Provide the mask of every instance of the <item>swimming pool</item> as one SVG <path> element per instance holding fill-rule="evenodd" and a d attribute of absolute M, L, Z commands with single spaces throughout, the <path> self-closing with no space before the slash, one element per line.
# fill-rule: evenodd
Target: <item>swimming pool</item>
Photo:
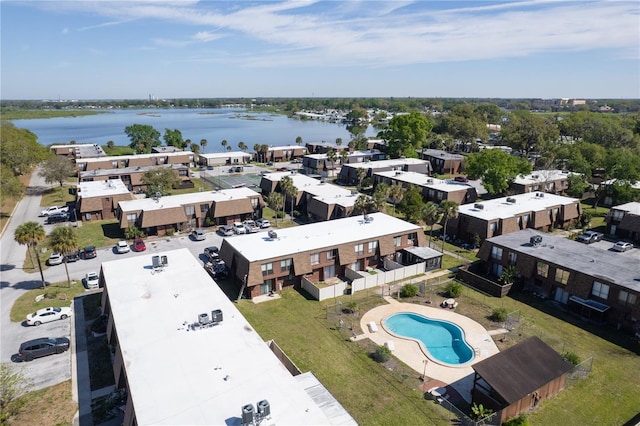
<path fill-rule="evenodd" d="M 474 350 L 465 342 L 463 330 L 456 324 L 446 321 L 431 319 L 415 313 L 402 312 L 391 315 L 384 319 L 383 324 L 388 331 L 399 336 L 415 339 L 421 343 L 435 360 L 443 363 L 455 365 L 465 364 L 475 357 Z"/>

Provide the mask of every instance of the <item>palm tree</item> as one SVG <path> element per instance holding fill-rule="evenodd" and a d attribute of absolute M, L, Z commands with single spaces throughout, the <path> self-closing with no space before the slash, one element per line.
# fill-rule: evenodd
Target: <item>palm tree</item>
<path fill-rule="evenodd" d="M 386 212 L 386 207 L 387 201 L 389 194 L 389 187 L 385 182 L 380 182 L 376 187 L 373 196 L 373 202 L 375 207 L 377 211 Z"/>
<path fill-rule="evenodd" d="M 267 144 L 263 144 L 261 145 L 260 146 L 260 150 L 263 154 L 263 159 L 266 164 L 267 161 L 267 155 L 269 150 L 269 146 Z"/>
<path fill-rule="evenodd" d="M 259 162 L 261 161 L 260 156 L 260 144 L 254 144 L 253 149 L 256 154 L 256 161 Z"/>
<path fill-rule="evenodd" d="M 362 188 L 362 184 L 365 177 L 366 177 L 367 171 L 367 170 L 361 167 L 357 169 L 357 184 L 358 188 Z"/>
<path fill-rule="evenodd" d="M 341 146 L 343 141 L 342 138 L 337 137 L 335 142 L 338 147 L 340 147 Z"/>
<path fill-rule="evenodd" d="M 354 204 L 354 210 L 357 212 L 365 214 L 367 213 L 373 203 L 373 201 L 371 197 L 367 195 L 363 194 L 360 194 L 356 200 Z"/>
<path fill-rule="evenodd" d="M 282 208 L 284 203 L 284 199 L 283 195 L 277 192 L 273 191 L 267 196 L 266 201 L 267 205 L 276 212 L 275 216 L 276 224 L 276 228 L 278 221 L 277 213 L 281 207 Z"/>
<path fill-rule="evenodd" d="M 329 149 L 326 155 L 327 157 L 327 161 L 331 162 L 332 170 L 335 170 L 335 163 L 337 160 L 337 154 L 335 150 L 331 149 Z"/>
<path fill-rule="evenodd" d="M 200 146 L 202 147 L 202 151 L 204 152 L 204 150 L 208 142 L 207 139 L 202 138 L 200 142 Z"/>
<path fill-rule="evenodd" d="M 392 201 L 394 210 L 394 214 L 395 214 L 396 204 L 403 200 L 404 194 L 404 192 L 401 185 L 395 184 L 394 184 L 389 187 L 389 191 L 388 195 L 390 200 Z"/>
<path fill-rule="evenodd" d="M 37 244 L 45 239 L 45 230 L 41 224 L 33 221 L 22 223 L 17 227 L 14 233 L 14 239 L 21 245 L 27 245 L 27 251 L 30 257 L 32 265 L 35 266 L 32 251 L 35 253 L 40 274 L 43 288 L 45 287 L 45 281 L 43 275 L 42 267 L 37 250 Z"/>
<path fill-rule="evenodd" d="M 422 208 L 420 213 L 423 220 L 427 226 L 430 226 L 430 230 L 429 247 L 431 242 L 432 236 L 433 226 L 440 221 L 441 213 L 436 203 L 430 201 L 425 204 Z"/>
<path fill-rule="evenodd" d="M 341 165 L 346 163 L 348 159 L 348 150 L 342 150 L 340 153 Z"/>
<path fill-rule="evenodd" d="M 221 142 L 221 144 L 224 150 L 225 148 L 226 150 L 226 148 L 228 144 L 227 140 L 225 139 L 224 138 Z"/>
<path fill-rule="evenodd" d="M 302 144 L 303 140 L 301 136 L 297 136 L 295 140 L 296 143 L 299 147 Z"/>
<path fill-rule="evenodd" d="M 226 148 L 226 149 L 228 152 L 232 151 L 232 149 L 231 145 L 227 145 Z"/>
<path fill-rule="evenodd" d="M 280 181 L 280 188 L 281 192 L 285 198 L 288 197 L 291 199 L 291 217 L 293 220 L 294 214 L 294 206 L 298 192 L 298 188 L 294 184 L 292 178 L 289 176 L 284 176 Z M 284 205 L 283 207 L 283 215 L 284 213 Z"/>
<path fill-rule="evenodd" d="M 54 229 L 50 235 L 51 244 L 50 245 L 52 249 L 62 254 L 63 256 L 78 250 L 79 243 L 78 242 L 78 238 L 73 228 L 66 226 L 61 226 Z M 64 258 L 64 262 L 69 288 L 71 284 L 68 268 L 66 256 Z"/>
<path fill-rule="evenodd" d="M 238 144 L 238 148 L 242 151 L 244 152 L 245 151 L 248 149 L 247 145 L 242 141 L 241 140 Z"/>
<path fill-rule="evenodd" d="M 444 224 L 443 229 L 443 233 L 442 252 L 444 252 L 444 245 L 447 233 L 446 232 L 449 219 L 453 219 L 458 217 L 458 205 L 456 202 L 447 200 L 447 201 L 442 201 L 439 208 L 442 215 L 442 220 Z"/>

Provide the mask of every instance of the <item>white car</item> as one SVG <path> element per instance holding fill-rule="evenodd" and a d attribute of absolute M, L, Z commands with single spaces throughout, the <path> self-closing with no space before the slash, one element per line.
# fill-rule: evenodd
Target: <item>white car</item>
<path fill-rule="evenodd" d="M 632 249 L 634 247 L 632 243 L 623 241 L 619 241 L 614 244 L 612 248 L 614 251 L 621 252 L 625 252 Z"/>
<path fill-rule="evenodd" d="M 98 288 L 99 286 L 99 277 L 97 273 L 95 272 L 90 272 L 86 274 L 85 278 L 85 282 L 88 289 Z"/>
<path fill-rule="evenodd" d="M 32 314 L 27 315 L 26 319 L 26 323 L 29 325 L 37 326 L 47 322 L 58 320 L 62 320 L 67 318 L 71 316 L 72 312 L 71 307 L 48 307 L 39 310 Z"/>
<path fill-rule="evenodd" d="M 263 229 L 265 228 L 269 228 L 270 227 L 270 223 L 269 220 L 261 218 L 262 219 L 257 219 L 255 222 L 257 226 Z"/>
<path fill-rule="evenodd" d="M 53 252 L 50 256 L 47 262 L 50 266 L 58 265 L 63 263 L 64 257 L 61 253 L 55 252 Z"/>
<path fill-rule="evenodd" d="M 41 211 L 40 216 L 47 216 L 55 214 L 66 213 L 70 212 L 68 206 L 51 206 Z"/>
<path fill-rule="evenodd" d="M 118 254 L 128 253 L 130 250 L 130 248 L 127 242 L 125 241 L 119 241 L 116 246 L 116 250 Z"/>
<path fill-rule="evenodd" d="M 244 234 L 246 233 L 246 229 L 243 224 L 239 222 L 235 222 L 233 225 L 233 229 L 236 234 Z"/>
<path fill-rule="evenodd" d="M 192 231 L 192 236 L 195 241 L 202 241 L 206 240 L 206 233 L 201 229 L 194 229 L 196 230 Z"/>
<path fill-rule="evenodd" d="M 251 220 L 247 220 L 243 222 L 243 226 L 245 227 L 246 231 L 246 233 L 250 233 L 257 232 L 259 229 L 255 221 Z"/>

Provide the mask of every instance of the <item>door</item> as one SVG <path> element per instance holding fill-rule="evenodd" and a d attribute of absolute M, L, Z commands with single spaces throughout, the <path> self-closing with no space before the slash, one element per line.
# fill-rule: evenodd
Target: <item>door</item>
<path fill-rule="evenodd" d="M 273 286 L 273 279 L 269 279 L 264 281 L 264 283 L 260 285 L 260 293 L 261 295 L 268 294 L 271 292 L 272 292 Z"/>
<path fill-rule="evenodd" d="M 559 302 L 566 305 L 568 302 L 569 293 L 564 290 L 561 288 L 556 288 L 555 297 L 554 296 L 555 301 Z"/>
<path fill-rule="evenodd" d="M 610 235 L 612 236 L 616 235 L 617 225 L 613 225 L 612 223 L 610 230 Z"/>

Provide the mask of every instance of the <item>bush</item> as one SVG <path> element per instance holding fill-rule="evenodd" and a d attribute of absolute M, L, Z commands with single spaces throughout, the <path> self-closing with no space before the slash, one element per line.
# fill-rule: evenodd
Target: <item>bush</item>
<path fill-rule="evenodd" d="M 374 358 L 379 362 L 384 362 L 388 361 L 391 357 L 391 352 L 389 348 L 383 345 L 382 346 L 378 346 L 374 355 Z"/>
<path fill-rule="evenodd" d="M 279 218 L 280 219 L 284 218 L 285 214 L 281 211 L 277 211 L 276 213 L 275 211 L 275 217 Z"/>
<path fill-rule="evenodd" d="M 166 230 L 165 233 L 166 236 L 173 236 L 175 234 L 175 230 L 172 228 L 170 228 Z"/>
<path fill-rule="evenodd" d="M 508 312 L 506 308 L 495 308 L 492 313 L 490 317 L 491 320 L 495 322 L 502 322 L 506 321 Z"/>
<path fill-rule="evenodd" d="M 449 298 L 456 298 L 461 296 L 463 288 L 461 284 L 455 282 L 451 282 L 445 287 L 445 291 Z"/>
<path fill-rule="evenodd" d="M 561 354 L 563 358 L 574 366 L 580 364 L 581 361 L 579 356 L 574 352 L 570 351 L 566 351 Z"/>
<path fill-rule="evenodd" d="M 530 424 L 527 415 L 523 414 L 519 415 L 519 416 L 512 418 L 508 420 L 501 425 L 505 426 L 529 426 Z"/>
<path fill-rule="evenodd" d="M 206 217 L 204 223 L 205 226 L 209 227 L 215 225 L 215 224 L 214 220 L 210 217 Z"/>
<path fill-rule="evenodd" d="M 130 225 L 132 226 L 127 227 L 124 232 L 125 236 L 126 239 L 131 240 L 137 238 L 141 238 L 145 236 L 145 233 L 134 225 Z"/>
<path fill-rule="evenodd" d="M 402 287 L 401 293 L 401 297 L 405 298 L 408 297 L 415 297 L 418 293 L 418 287 L 415 285 L 411 284 L 407 284 Z"/>

